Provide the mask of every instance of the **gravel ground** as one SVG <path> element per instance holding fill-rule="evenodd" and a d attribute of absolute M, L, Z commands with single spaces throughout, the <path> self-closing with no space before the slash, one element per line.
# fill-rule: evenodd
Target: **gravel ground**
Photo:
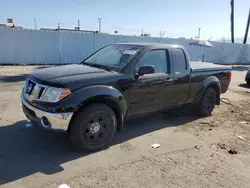
<path fill-rule="evenodd" d="M 155 187 L 179 187 L 201 188 L 206 187 L 234 187 L 245 188 L 250 187 L 250 130 L 249 105 L 250 93 L 244 81 L 244 77 L 248 67 L 240 66 L 234 66 L 232 83 L 227 93 L 221 96 L 230 99 L 232 106 L 224 103 L 217 107 L 211 117 L 199 119 L 193 115 L 191 110 L 178 117 L 163 113 L 126 122 L 124 132 L 118 133 L 111 147 L 103 151 L 87 154 L 74 153 L 71 149 L 65 134 L 48 132 L 32 126 L 26 128 L 27 121 L 21 110 L 20 93 L 27 75 L 33 70 L 42 68 L 38 66 L 26 67 L 0 66 L 0 186 L 5 188 L 22 187 L 39 188 L 44 187 L 55 188 L 64 183 L 73 188 L 82 187 Z M 154 143 L 158 143 L 162 146 L 156 150 L 150 147 Z"/>

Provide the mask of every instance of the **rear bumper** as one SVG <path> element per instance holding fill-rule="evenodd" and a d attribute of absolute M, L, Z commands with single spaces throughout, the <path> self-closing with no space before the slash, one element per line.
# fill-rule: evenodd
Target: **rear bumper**
<path fill-rule="evenodd" d="M 22 93 L 21 98 L 23 111 L 27 118 L 32 122 L 46 129 L 62 131 L 67 131 L 69 124 L 73 114 L 73 112 L 63 113 L 51 113 L 44 111 L 43 111 L 32 106 L 28 103 L 25 100 L 23 95 Z"/>

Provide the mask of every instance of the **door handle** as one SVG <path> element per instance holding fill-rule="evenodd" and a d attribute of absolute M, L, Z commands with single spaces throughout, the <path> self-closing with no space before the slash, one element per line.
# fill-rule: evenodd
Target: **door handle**
<path fill-rule="evenodd" d="M 174 79 L 170 78 L 167 78 L 165 81 L 165 85 L 170 85 L 174 83 Z"/>
<path fill-rule="evenodd" d="M 169 82 L 173 82 L 175 80 L 171 78 L 168 78 L 164 81 Z"/>

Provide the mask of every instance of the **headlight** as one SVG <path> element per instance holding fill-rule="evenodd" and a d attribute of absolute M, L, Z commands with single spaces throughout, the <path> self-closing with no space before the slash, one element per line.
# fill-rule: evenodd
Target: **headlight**
<path fill-rule="evenodd" d="M 44 95 L 43 95 L 41 100 L 45 102 L 57 102 L 61 100 L 67 96 L 71 94 L 70 90 L 65 88 L 60 88 L 48 87 L 45 92 Z"/>

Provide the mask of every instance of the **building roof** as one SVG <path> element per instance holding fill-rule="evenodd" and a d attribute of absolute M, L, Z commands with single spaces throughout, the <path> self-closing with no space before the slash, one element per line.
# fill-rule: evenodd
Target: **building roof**
<path fill-rule="evenodd" d="M 10 28 L 19 29 L 23 29 L 23 27 L 22 26 L 8 25 L 4 24 L 0 24 L 0 28 Z"/>

